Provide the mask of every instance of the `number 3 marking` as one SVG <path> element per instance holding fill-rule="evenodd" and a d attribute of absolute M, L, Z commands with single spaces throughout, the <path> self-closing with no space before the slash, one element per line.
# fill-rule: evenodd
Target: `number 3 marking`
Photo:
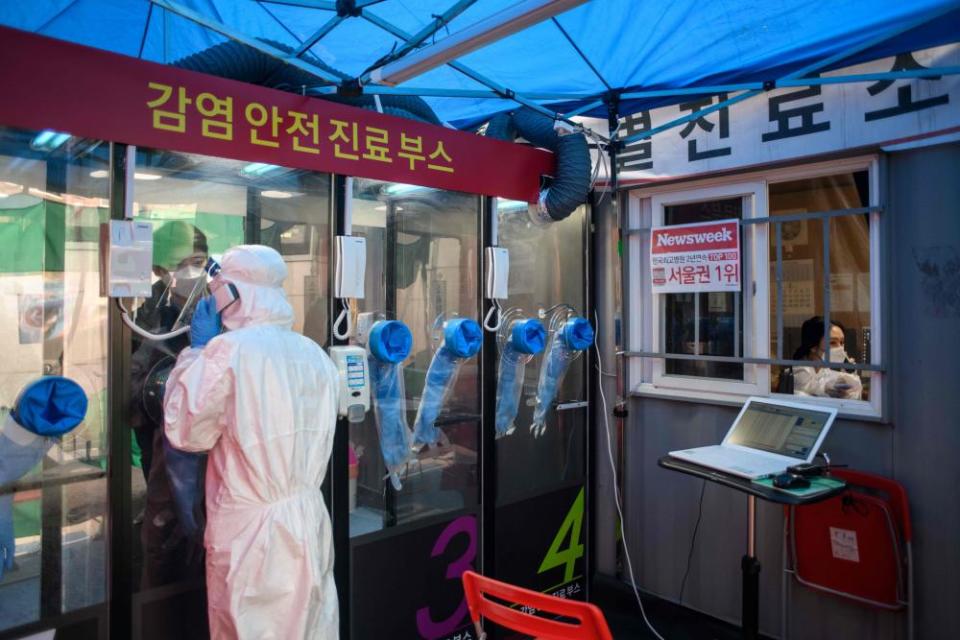
<path fill-rule="evenodd" d="M 437 540 L 432 550 L 431 557 L 434 558 L 443 555 L 453 538 L 460 534 L 466 535 L 469 539 L 469 545 L 463 555 L 449 564 L 446 573 L 446 579 L 459 581 L 465 571 L 472 570 L 477 550 L 477 525 L 475 516 L 462 516 L 452 522 L 446 527 Z M 457 629 L 469 611 L 467 605 L 465 597 L 451 616 L 436 623 L 431 616 L 429 605 L 418 610 L 416 615 L 418 631 L 423 639 L 430 640 L 435 640 L 451 633 Z"/>

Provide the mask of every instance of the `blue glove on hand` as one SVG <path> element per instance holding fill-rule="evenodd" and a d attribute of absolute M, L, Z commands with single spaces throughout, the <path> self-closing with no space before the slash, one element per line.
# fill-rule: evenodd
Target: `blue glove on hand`
<path fill-rule="evenodd" d="M 191 321 L 190 329 L 191 347 L 196 348 L 201 348 L 220 333 L 222 327 L 220 314 L 216 312 L 216 302 L 213 296 L 209 296 L 198 302 Z"/>

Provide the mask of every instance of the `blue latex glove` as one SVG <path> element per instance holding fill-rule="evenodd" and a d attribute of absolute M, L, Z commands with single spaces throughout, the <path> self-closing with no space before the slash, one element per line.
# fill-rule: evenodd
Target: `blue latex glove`
<path fill-rule="evenodd" d="M 525 369 L 529 356 L 517 350 L 509 341 L 501 353 L 498 375 L 495 416 L 496 437 L 502 437 L 511 434 L 515 428 L 514 421 L 517 415 L 525 377 Z"/>
<path fill-rule="evenodd" d="M 372 391 L 377 415 L 382 456 L 389 472 L 396 473 L 403 469 L 410 455 L 410 431 L 407 425 L 405 399 L 403 383 L 403 369 L 399 364 L 385 363 L 371 357 L 369 360 Z"/>
<path fill-rule="evenodd" d="M 445 396 L 452 384 L 460 364 L 463 360 L 455 355 L 445 344 L 435 354 L 429 366 L 426 376 L 420 404 L 415 421 L 414 434 L 414 446 L 419 448 L 426 444 L 434 445 L 440 440 L 440 432 L 434 424 L 442 409 Z"/>
<path fill-rule="evenodd" d="M 531 429 L 535 436 L 542 434 L 545 427 L 548 411 L 557 395 L 558 389 L 567 371 L 572 360 L 569 347 L 563 339 L 554 339 L 541 366 L 541 374 L 538 384 L 536 402 Z"/>
<path fill-rule="evenodd" d="M 196 541 L 202 541 L 205 524 L 204 495 L 204 463 L 207 458 L 206 454 L 186 452 L 174 448 L 164 435 L 163 442 L 164 454 L 170 490 L 174 500 L 177 516 L 185 534 Z"/>
<path fill-rule="evenodd" d="M 216 302 L 213 296 L 209 296 L 197 303 L 191 322 L 190 328 L 191 347 L 196 348 L 202 348 L 221 332 L 222 326 L 220 315 L 216 310 Z"/>
<path fill-rule="evenodd" d="M 461 364 L 478 353 L 482 345 L 482 330 L 477 322 L 468 318 L 456 318 L 446 323 L 444 330 L 444 342 L 435 354 L 428 369 L 414 427 L 414 448 L 418 450 L 425 445 L 436 445 L 440 440 L 442 432 L 434 425 L 443 407 L 444 401 L 452 388 Z"/>

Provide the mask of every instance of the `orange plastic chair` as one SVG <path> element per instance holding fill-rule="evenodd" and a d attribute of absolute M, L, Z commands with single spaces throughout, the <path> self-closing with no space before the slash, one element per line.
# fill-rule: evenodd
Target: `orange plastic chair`
<path fill-rule="evenodd" d="M 508 629 L 531 636 L 539 640 L 614 640 L 601 610 L 593 604 L 555 597 L 511 585 L 482 576 L 472 571 L 464 571 L 462 578 L 470 615 L 480 640 L 485 640 L 486 636 L 480 618 L 485 618 Z M 545 614 L 559 616 L 572 620 L 571 622 L 549 619 L 521 611 L 518 606 L 530 607 Z M 488 596 L 514 604 L 516 609 L 491 599 Z"/>

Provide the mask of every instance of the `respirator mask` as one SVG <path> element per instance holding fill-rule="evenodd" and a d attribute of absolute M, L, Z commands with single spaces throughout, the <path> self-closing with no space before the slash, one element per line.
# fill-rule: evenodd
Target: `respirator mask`
<path fill-rule="evenodd" d="M 839 363 L 847 362 L 849 358 L 848 354 L 845 352 L 845 348 L 841 346 L 842 347 L 831 347 L 828 353 L 828 362 Z"/>

